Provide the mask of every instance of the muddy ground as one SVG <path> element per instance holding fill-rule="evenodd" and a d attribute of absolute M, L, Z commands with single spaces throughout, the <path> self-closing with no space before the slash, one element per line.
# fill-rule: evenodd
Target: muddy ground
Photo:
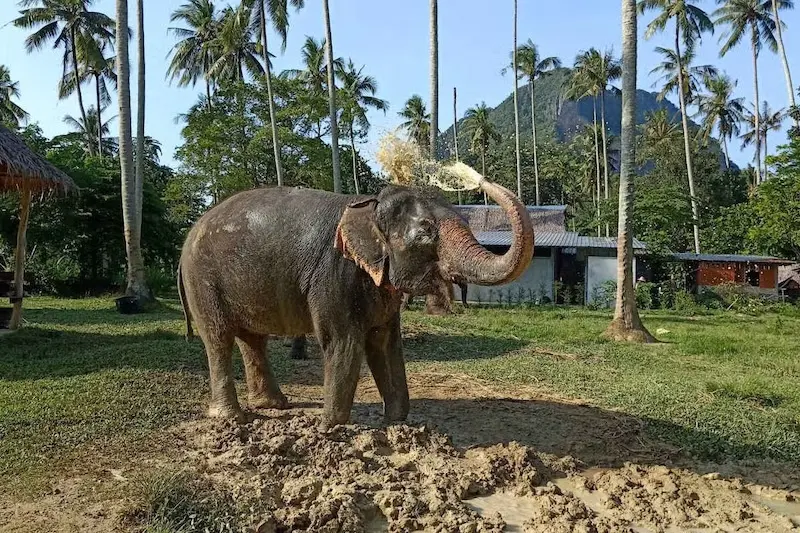
<path fill-rule="evenodd" d="M 645 421 L 577 402 L 547 396 L 528 388 L 501 389 L 466 376 L 430 373 L 409 374 L 412 405 L 408 424 L 383 428 L 377 391 L 366 371 L 359 385 L 352 423 L 323 436 L 315 429 L 322 399 L 319 361 L 295 363 L 294 377 L 284 389 L 294 406 L 290 411 L 261 411 L 253 422 L 243 427 L 202 419 L 169 429 L 139 458 L 117 459 L 117 466 L 98 471 L 87 465 L 35 501 L 7 503 L 0 506 L 0 531 L 126 531 L 134 527 L 122 518 L 130 506 L 131 480 L 145 472 L 185 467 L 251 508 L 251 531 L 268 532 L 311 531 L 373 532 L 386 531 L 498 532 L 502 531 L 559 532 L 800 531 L 800 472 L 786 465 L 752 462 L 748 464 L 702 464 L 685 457 L 678 449 L 645 436 Z"/>

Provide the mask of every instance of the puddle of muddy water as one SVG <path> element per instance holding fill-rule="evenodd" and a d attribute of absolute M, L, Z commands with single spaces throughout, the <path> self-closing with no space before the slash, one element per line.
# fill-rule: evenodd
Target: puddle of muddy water
<path fill-rule="evenodd" d="M 794 526 L 800 528 L 800 502 L 796 501 L 782 501 L 764 496 L 758 495 L 753 495 L 752 499 L 756 502 L 768 508 L 776 514 L 786 517 L 792 522 Z"/>
<path fill-rule="evenodd" d="M 505 532 L 520 532 L 524 531 L 524 523 L 533 518 L 534 514 L 533 502 L 529 499 L 508 494 L 506 493 L 499 492 L 486 496 L 476 497 L 464 502 L 474 511 L 485 517 L 489 517 L 498 512 L 506 523 Z"/>

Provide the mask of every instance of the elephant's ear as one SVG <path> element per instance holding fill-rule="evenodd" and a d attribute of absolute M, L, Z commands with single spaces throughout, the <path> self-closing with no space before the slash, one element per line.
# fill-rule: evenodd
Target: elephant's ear
<path fill-rule="evenodd" d="M 369 199 L 350 204 L 345 210 L 338 224 L 335 241 L 335 246 L 345 257 L 354 261 L 357 265 L 368 273 L 377 286 L 382 285 L 385 280 L 388 268 L 388 252 L 385 239 L 375 223 L 375 211 L 377 204 L 377 199 Z"/>

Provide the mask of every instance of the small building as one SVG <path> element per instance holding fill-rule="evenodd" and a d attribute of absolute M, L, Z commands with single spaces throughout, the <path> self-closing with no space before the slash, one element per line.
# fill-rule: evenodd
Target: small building
<path fill-rule="evenodd" d="M 800 300 L 800 264 L 795 264 L 791 265 L 778 266 L 778 289 L 782 296 L 793 302 Z"/>
<path fill-rule="evenodd" d="M 534 255 L 530 267 L 516 280 L 500 287 L 468 286 L 467 301 L 487 303 L 514 302 L 541 302 L 578 303 L 593 302 L 607 282 L 617 280 L 616 238 L 584 236 L 566 230 L 566 206 L 526 206 L 534 227 Z M 511 245 L 513 238 L 509 221 L 499 206 L 469 205 L 455 207 L 469 224 L 479 243 L 494 253 L 504 254 Z M 634 252 L 644 252 L 645 244 L 634 238 Z M 562 294 L 556 294 L 557 285 Z M 634 272 L 637 263 L 634 258 Z"/>
<path fill-rule="evenodd" d="M 673 258 L 688 265 L 687 286 L 691 292 L 696 292 L 701 289 L 730 284 L 734 284 L 749 287 L 755 292 L 768 295 L 779 295 L 778 278 L 778 269 L 782 266 L 793 265 L 793 261 L 767 256 L 724 254 L 708 254 L 679 253 L 673 254 Z"/>

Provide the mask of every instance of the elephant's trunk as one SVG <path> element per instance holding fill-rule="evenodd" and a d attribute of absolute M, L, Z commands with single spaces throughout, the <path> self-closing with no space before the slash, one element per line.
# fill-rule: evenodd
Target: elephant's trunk
<path fill-rule="evenodd" d="M 506 188 L 483 179 L 481 189 L 503 208 L 510 221 L 513 237 L 513 241 L 508 251 L 502 255 L 494 254 L 479 244 L 467 225 L 457 218 L 451 218 L 440 221 L 440 236 L 439 255 L 441 267 L 455 282 L 482 285 L 499 285 L 511 282 L 520 276 L 527 268 L 532 260 L 534 245 L 534 233 L 532 223 L 526 208 L 518 198 Z"/>

